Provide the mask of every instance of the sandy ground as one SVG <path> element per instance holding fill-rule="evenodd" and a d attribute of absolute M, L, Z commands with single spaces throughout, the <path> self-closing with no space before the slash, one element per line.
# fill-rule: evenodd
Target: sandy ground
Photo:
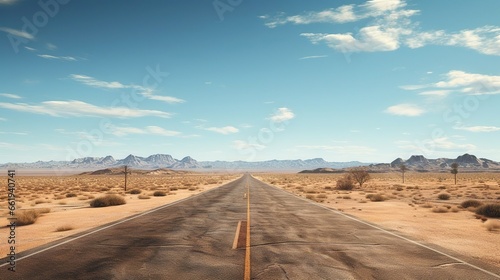
<path fill-rule="evenodd" d="M 108 223 L 152 209 L 214 188 L 229 182 L 239 177 L 238 175 L 187 175 L 187 179 L 183 178 L 170 176 L 166 178 L 156 177 L 141 179 L 141 183 L 156 187 L 143 188 L 142 194 L 151 197 L 147 199 L 140 199 L 138 194 L 124 193 L 122 189 L 121 177 L 65 177 L 61 178 L 31 177 L 17 178 L 18 182 L 17 194 L 20 194 L 17 200 L 18 211 L 23 211 L 29 209 L 50 209 L 50 213 L 42 214 L 34 224 L 16 227 L 16 253 L 20 252 Z M 95 197 L 99 197 L 107 193 L 118 193 L 126 199 L 126 204 L 116 206 L 96 208 L 91 208 L 88 203 Z M 0 255 L 6 255 L 10 246 L 7 242 L 9 234 L 9 229 L 3 226 L 0 230 Z M 1 197 L 0 212 L 0 219 L 4 221 L 4 225 L 8 225 L 5 194 Z M 154 190 L 163 190 L 167 192 L 167 196 L 152 196 Z M 138 188 L 140 184 L 132 180 L 129 184 L 129 190 Z M 76 197 L 67 197 L 61 194 L 68 193 L 77 193 Z M 59 195 L 56 190 L 61 187 L 65 189 Z M 72 229 L 61 231 L 60 227 L 67 227 Z M 101 189 L 103 185 L 108 185 L 107 190 Z"/>
<path fill-rule="evenodd" d="M 500 174 L 465 174 L 456 186 L 449 174 L 438 174 L 407 174 L 407 183 L 402 185 L 400 174 L 371 174 L 372 179 L 362 187 L 349 191 L 340 191 L 335 189 L 337 180 L 343 175 L 335 174 L 330 175 L 312 174 L 259 174 L 257 178 L 302 197 L 307 198 L 361 219 L 378 225 L 385 229 L 398 231 L 404 235 L 418 241 L 434 244 L 473 258 L 479 259 L 500 267 L 500 227 L 489 231 L 481 219 L 477 219 L 471 209 L 460 209 L 460 203 L 465 200 L 476 199 L 485 203 L 500 203 Z M 374 202 L 367 198 L 368 194 L 382 194 L 386 200 L 378 202 Z M 450 200 L 442 200 L 437 198 L 442 192 L 450 195 Z M 500 219 L 490 219 L 485 223 L 496 223 L 500 225 Z M 438 209 L 447 209 L 446 213 L 434 213 Z"/>

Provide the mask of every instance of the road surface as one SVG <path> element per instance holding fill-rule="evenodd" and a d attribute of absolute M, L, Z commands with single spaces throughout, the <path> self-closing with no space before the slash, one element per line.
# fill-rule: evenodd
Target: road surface
<path fill-rule="evenodd" d="M 0 268 L 0 279 L 242 279 L 249 277 L 256 279 L 488 279 L 500 279 L 500 269 L 443 250 L 435 246 L 431 248 L 337 212 L 297 197 L 245 175 L 240 179 L 215 189 L 160 208 L 132 219 L 124 219 L 120 223 L 108 225 L 19 254 L 15 273 L 8 271 L 4 259 Z M 246 220 L 250 208 L 250 229 L 249 250 L 243 245 L 236 249 L 232 249 L 238 223 Z M 245 236 L 246 230 L 240 230 L 241 235 Z M 249 187 L 250 195 L 245 195 Z"/>

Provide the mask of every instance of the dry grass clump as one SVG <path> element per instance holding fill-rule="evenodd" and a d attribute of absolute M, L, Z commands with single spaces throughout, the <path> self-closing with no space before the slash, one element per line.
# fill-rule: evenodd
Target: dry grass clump
<path fill-rule="evenodd" d="M 440 206 L 436 207 L 435 206 L 432 210 L 432 212 L 437 213 L 446 213 L 450 210 L 446 207 Z"/>
<path fill-rule="evenodd" d="M 483 203 L 477 200 L 466 200 L 461 203 L 461 206 L 465 209 L 470 208 L 468 207 L 472 207 L 476 208 L 482 205 Z"/>
<path fill-rule="evenodd" d="M 56 232 L 62 232 L 72 230 L 74 229 L 74 227 L 70 225 L 63 225 L 61 226 L 60 226 L 56 228 Z"/>
<path fill-rule="evenodd" d="M 339 190 L 352 190 L 354 187 L 354 182 L 353 182 L 351 177 L 347 175 L 339 179 L 336 184 L 336 189 Z"/>
<path fill-rule="evenodd" d="M 120 205 L 126 204 L 126 201 L 122 196 L 114 194 L 109 194 L 104 196 L 93 199 L 90 203 L 91 208 L 92 207 L 104 207 Z"/>
<path fill-rule="evenodd" d="M 487 221 L 483 224 L 489 232 L 490 231 L 494 231 L 498 229 L 500 229 L 500 221 L 498 220 L 491 220 L 491 219 Z"/>
<path fill-rule="evenodd" d="M 142 190 L 138 189 L 132 189 L 131 191 L 130 189 L 130 194 L 141 194 L 142 192 Z"/>
<path fill-rule="evenodd" d="M 31 209 L 27 210 L 17 211 L 15 216 L 16 218 L 16 224 L 17 226 L 21 226 L 33 224 L 35 223 L 40 215 L 45 214 L 50 212 L 50 208 L 41 208 L 39 209 Z"/>
<path fill-rule="evenodd" d="M 500 218 L 500 204 L 485 204 L 476 209 L 476 214 L 481 215 L 486 217 L 495 218 Z"/>
<path fill-rule="evenodd" d="M 368 194 L 367 193 L 366 198 L 369 199 L 374 202 L 379 202 L 387 200 L 387 198 L 381 194 Z"/>
<path fill-rule="evenodd" d="M 158 197 L 162 196 L 166 196 L 168 194 L 164 191 L 155 191 L 153 194 L 153 196 Z"/>
<path fill-rule="evenodd" d="M 67 198 L 76 197 L 77 197 L 77 194 L 75 193 L 67 193 L 66 196 Z"/>
<path fill-rule="evenodd" d="M 141 199 L 149 199 L 152 198 L 148 195 L 139 195 L 138 198 Z"/>
<path fill-rule="evenodd" d="M 443 200 L 448 200 L 452 197 L 448 194 L 446 193 L 442 193 L 438 195 L 438 199 Z"/>

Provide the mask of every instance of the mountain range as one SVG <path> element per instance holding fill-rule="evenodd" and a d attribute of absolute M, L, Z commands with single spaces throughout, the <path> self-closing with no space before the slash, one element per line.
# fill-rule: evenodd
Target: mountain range
<path fill-rule="evenodd" d="M 453 159 L 446 158 L 428 159 L 421 155 L 414 155 L 406 160 L 398 158 L 390 163 L 365 163 L 357 161 L 345 162 L 328 162 L 321 158 L 317 158 L 305 160 L 273 160 L 253 162 L 243 161 L 198 161 L 189 156 L 187 156 L 180 160 L 174 158 L 170 155 L 166 154 L 156 154 L 145 157 L 136 156 L 131 154 L 123 159 L 116 159 L 112 156 L 98 157 L 87 157 L 75 159 L 71 161 L 39 161 L 31 163 L 12 163 L 0 164 L 0 169 L 61 169 L 92 170 L 125 166 L 137 169 L 159 169 L 164 168 L 180 170 L 190 169 L 211 171 L 233 171 L 242 170 L 263 171 L 270 170 L 297 171 L 307 169 L 313 173 L 328 172 L 338 172 L 339 169 L 361 166 L 365 166 L 372 171 L 388 171 L 398 169 L 404 164 L 408 169 L 416 171 L 437 171 L 449 169 L 452 163 L 457 163 L 459 167 L 472 171 L 500 170 L 500 163 L 484 158 L 477 158 L 475 155 L 465 154 Z"/>
<path fill-rule="evenodd" d="M 145 157 L 136 156 L 131 154 L 123 159 L 116 159 L 111 156 L 99 157 L 87 157 L 75 159 L 71 161 L 39 161 L 31 163 L 12 163 L 0 164 L 0 169 L 14 168 L 23 169 L 50 169 L 54 168 L 63 169 L 80 169 L 85 170 L 111 168 L 125 166 L 138 169 L 156 169 L 160 168 L 179 169 L 192 169 L 221 171 L 242 170 L 300 170 L 306 168 L 316 168 L 321 167 L 342 168 L 367 165 L 368 164 L 356 161 L 348 162 L 328 162 L 321 158 L 305 160 L 274 160 L 253 162 L 243 161 L 198 161 L 189 156 L 187 156 L 180 160 L 174 158 L 170 155 L 166 154 L 156 154 Z"/>

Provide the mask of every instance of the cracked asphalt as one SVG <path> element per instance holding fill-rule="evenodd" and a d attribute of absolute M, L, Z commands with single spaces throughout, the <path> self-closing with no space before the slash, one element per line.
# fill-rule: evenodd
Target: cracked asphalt
<path fill-rule="evenodd" d="M 20 254 L 15 273 L 9 272 L 6 266 L 0 267 L 0 279 L 240 279 L 244 278 L 245 248 L 233 250 L 232 246 L 238 221 L 246 221 L 247 201 L 244 196 L 250 184 L 251 242 L 251 279 L 489 279 L 500 279 L 500 269 L 447 251 L 436 246 L 427 244 L 423 246 L 321 206 L 297 197 L 259 181 L 247 174 L 240 179 L 220 187 L 179 202 L 164 206 L 156 211 L 125 221 L 113 226 L 107 225 L 94 230 L 64 239 Z"/>

